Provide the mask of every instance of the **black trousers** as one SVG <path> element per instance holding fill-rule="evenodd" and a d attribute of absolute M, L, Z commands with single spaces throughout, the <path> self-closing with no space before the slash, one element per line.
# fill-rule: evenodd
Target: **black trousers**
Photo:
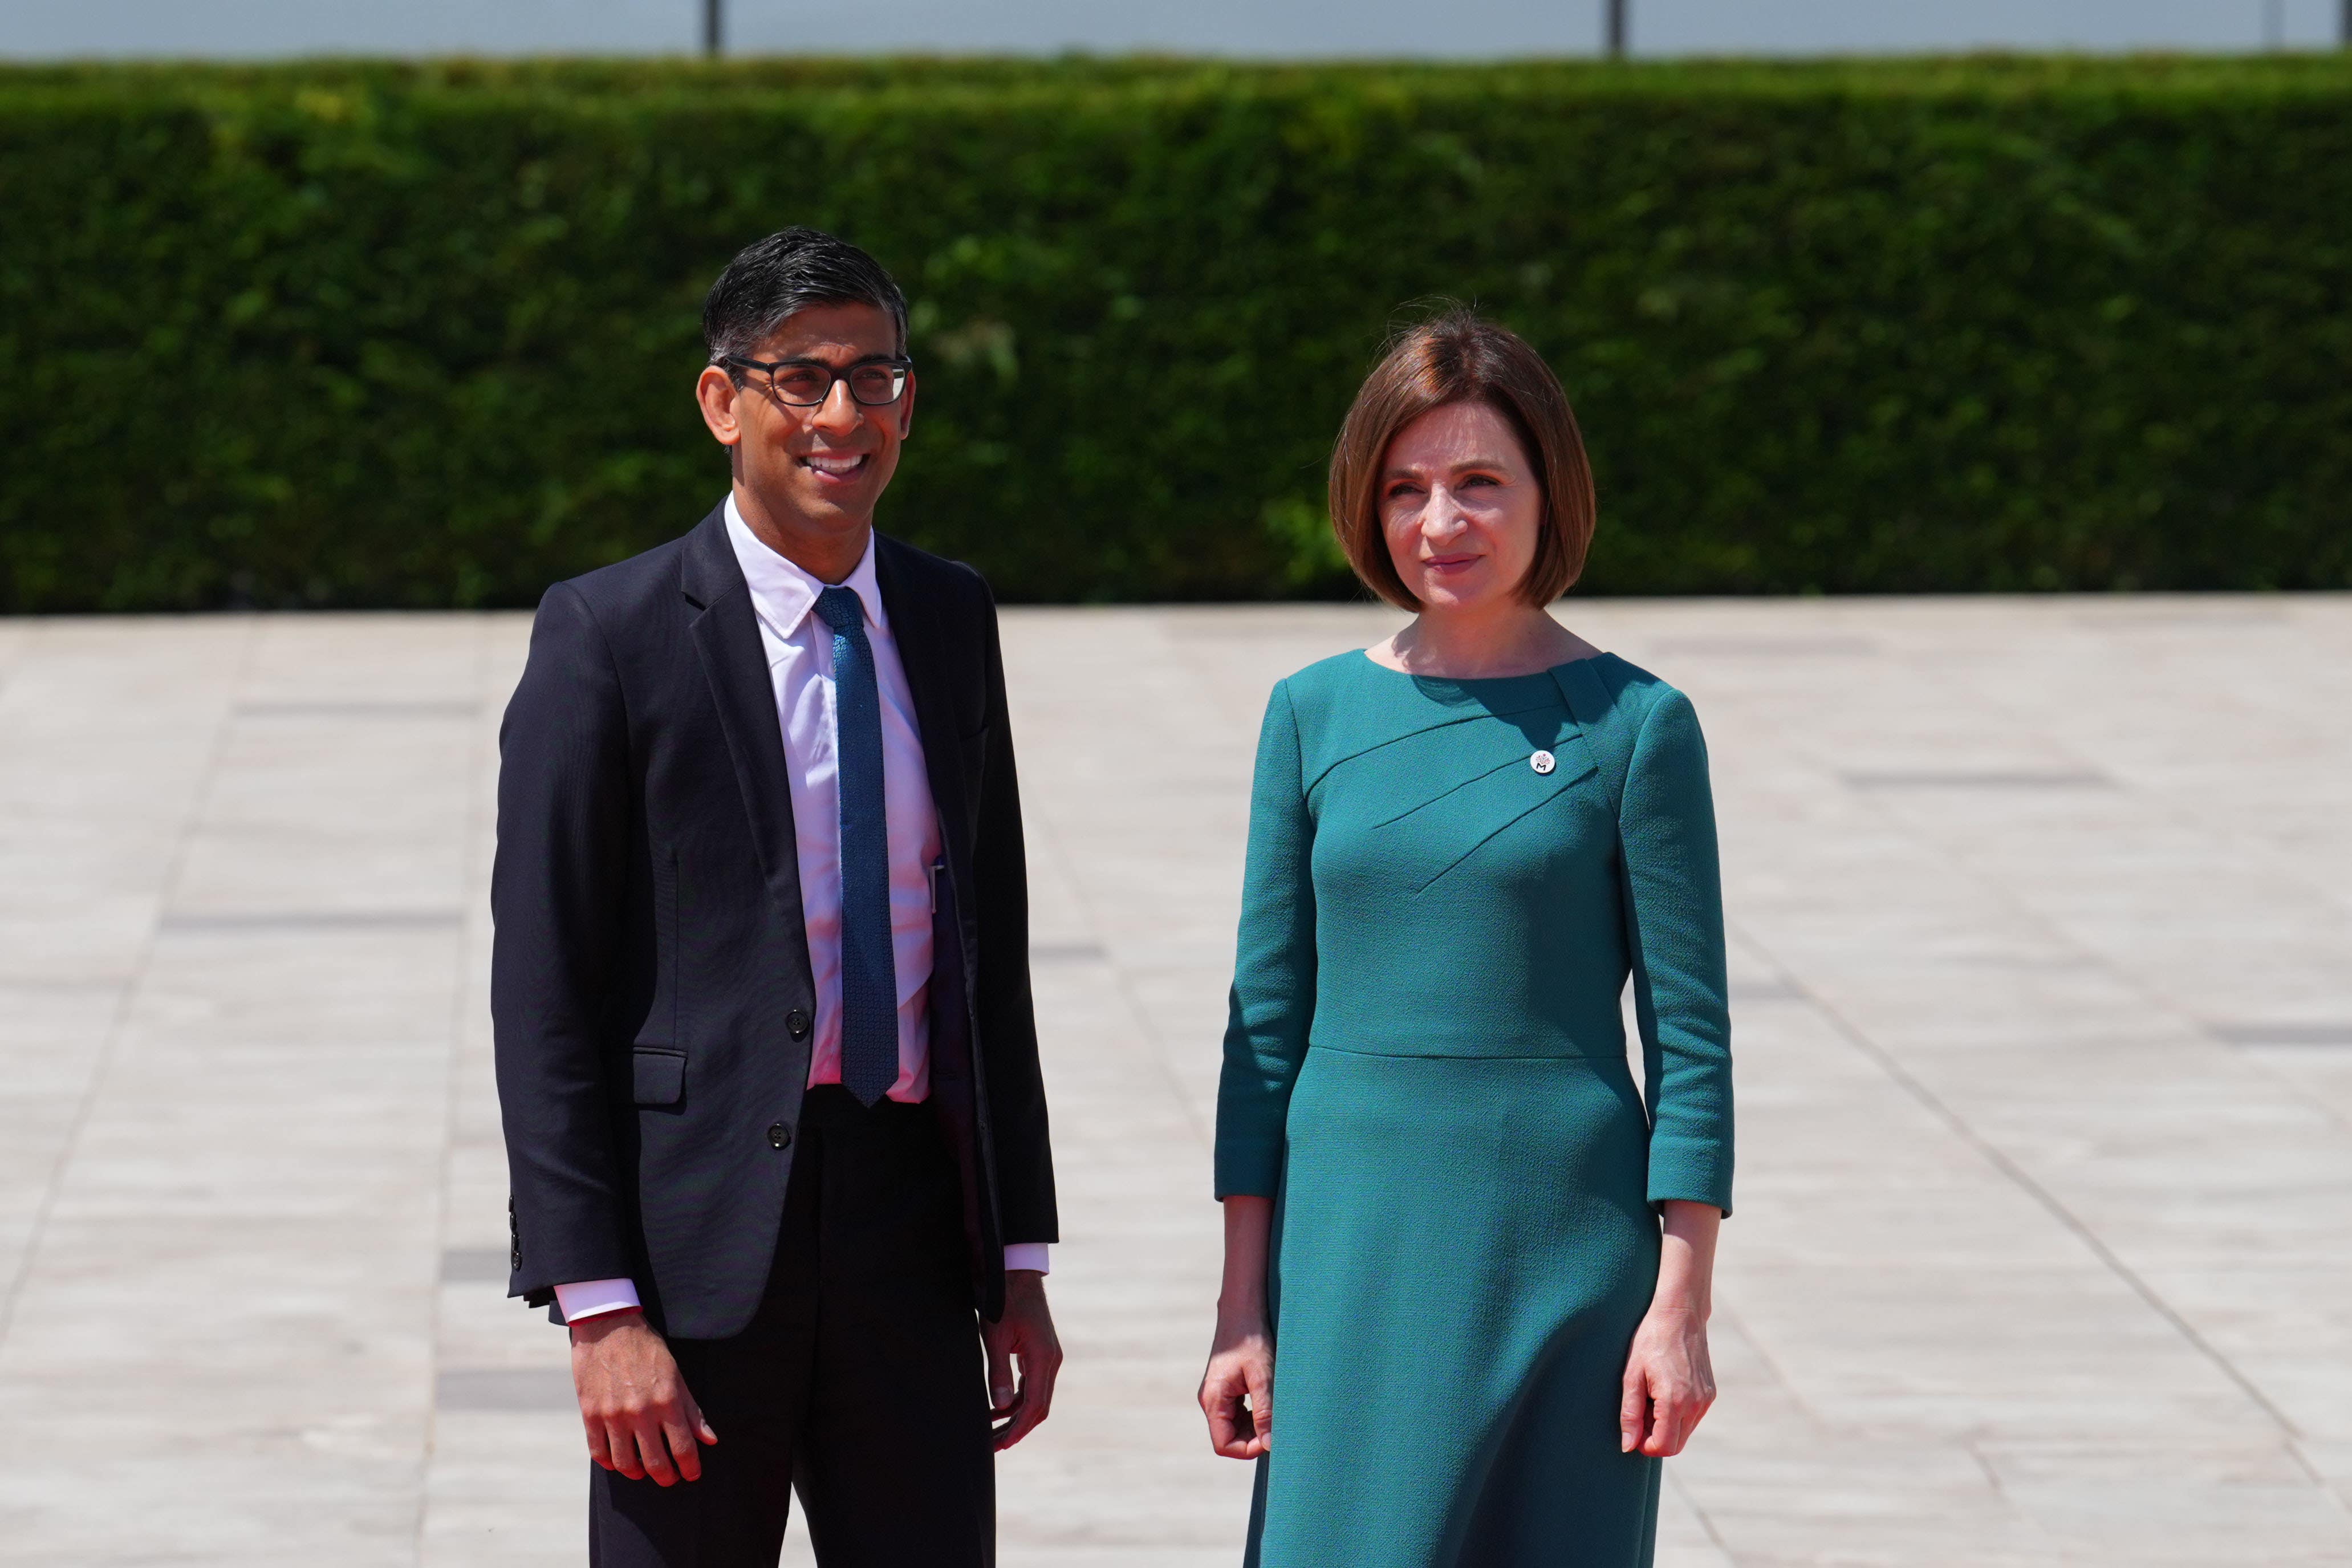
<path fill-rule="evenodd" d="M 776 1568 L 793 1489 L 799 1491 L 816 1555 L 824 1568 L 983 1568 L 993 1562 L 993 1479 L 989 1411 L 962 1230 L 958 1176 L 929 1106 L 881 1101 L 869 1110 L 836 1086 L 807 1094 L 775 1260 L 758 1314 L 740 1335 L 723 1341 L 671 1341 L 683 1377 L 719 1439 L 701 1450 L 702 1478 L 666 1488 L 592 1467 L 591 1568 Z"/>

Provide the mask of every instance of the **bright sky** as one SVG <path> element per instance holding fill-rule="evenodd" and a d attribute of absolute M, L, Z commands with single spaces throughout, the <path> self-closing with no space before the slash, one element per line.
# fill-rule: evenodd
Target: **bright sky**
<path fill-rule="evenodd" d="M 738 52 L 921 51 L 1017 53 L 1161 51 L 1273 57 L 1563 55 L 1597 50 L 1602 0 L 726 0 L 730 47 Z M 130 56 L 257 58 L 317 53 L 655 53 L 697 48 L 703 0 L 0 0 L 0 58 Z M 2327 46 L 2336 40 L 2343 0 L 1630 0 L 1633 52 L 1644 55 L 1895 53 L 1975 48 L 2228 51 Z"/>

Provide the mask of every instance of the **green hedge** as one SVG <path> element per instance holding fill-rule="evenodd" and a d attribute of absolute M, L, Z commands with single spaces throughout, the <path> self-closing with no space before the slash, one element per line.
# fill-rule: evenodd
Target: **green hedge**
<path fill-rule="evenodd" d="M 701 292 L 739 244 L 793 220 L 839 230 L 877 252 L 913 298 L 923 410 L 884 526 L 983 566 L 1008 599 L 1245 598 L 1349 591 L 1319 517 L 1327 443 L 1380 337 L 1409 300 L 1466 297 L 1527 333 L 1560 370 L 1590 437 L 1603 510 L 1589 586 L 1619 593 L 2352 586 L 2352 62 L 2319 58 L 2215 62 L 1985 60 L 1822 66 L 1232 68 L 1183 62 L 602 64 L 0 70 L 0 609 L 524 605 L 547 583 L 677 533 L 719 495 L 724 468 L 691 407 Z"/>

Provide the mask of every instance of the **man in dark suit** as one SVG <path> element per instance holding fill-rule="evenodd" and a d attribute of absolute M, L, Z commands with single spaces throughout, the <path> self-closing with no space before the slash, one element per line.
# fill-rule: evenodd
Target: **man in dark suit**
<path fill-rule="evenodd" d="M 1042 1285 L 1057 1217 L 1028 977 L 1024 848 L 993 603 L 978 574 L 873 532 L 873 514 L 911 426 L 916 394 L 901 292 L 871 257 L 832 237 L 796 227 L 751 245 L 723 272 L 706 301 L 699 410 L 732 464 L 730 496 L 684 538 L 549 590 L 501 732 L 492 1011 L 512 1196 L 511 1290 L 567 1321 L 592 1470 L 592 1563 L 773 1568 L 796 1487 L 821 1563 L 937 1568 L 993 1561 L 992 1457 L 1045 1417 L 1061 1357 Z"/>

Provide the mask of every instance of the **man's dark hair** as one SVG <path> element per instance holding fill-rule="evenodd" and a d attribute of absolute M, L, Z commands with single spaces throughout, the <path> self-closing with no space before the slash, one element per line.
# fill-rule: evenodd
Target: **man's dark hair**
<path fill-rule="evenodd" d="M 794 313 L 818 304 L 863 303 L 881 309 L 892 319 L 901 353 L 907 345 L 907 307 L 904 296 L 887 272 L 866 251 L 835 237 L 795 225 L 755 242 L 738 253 L 718 278 L 706 299 L 701 324 L 711 364 L 720 364 L 730 356 L 751 356 Z M 728 367 L 740 384 L 740 373 Z"/>

